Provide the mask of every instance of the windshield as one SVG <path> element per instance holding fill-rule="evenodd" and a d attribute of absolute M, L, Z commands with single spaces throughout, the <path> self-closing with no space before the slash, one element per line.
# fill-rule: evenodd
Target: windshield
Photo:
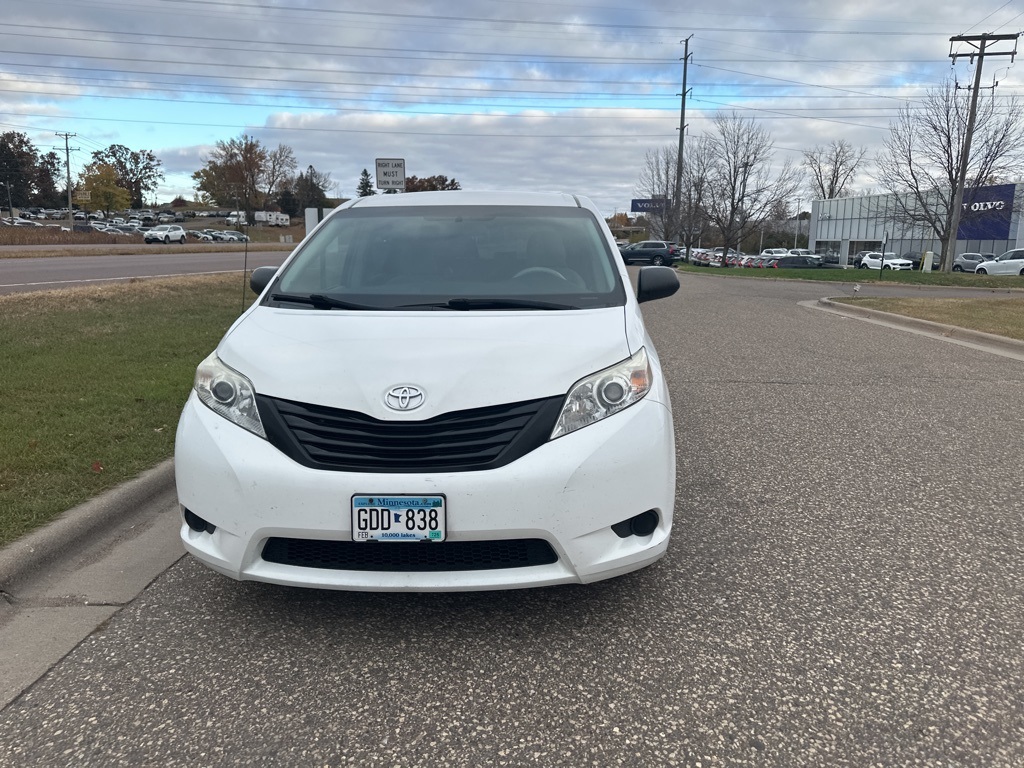
<path fill-rule="evenodd" d="M 496 309 L 584 309 L 624 305 L 626 296 L 610 249 L 596 220 L 586 209 L 523 206 L 413 206 L 341 210 L 333 215 L 278 276 L 265 302 L 298 307 L 350 309 L 421 309 L 425 310 Z"/>

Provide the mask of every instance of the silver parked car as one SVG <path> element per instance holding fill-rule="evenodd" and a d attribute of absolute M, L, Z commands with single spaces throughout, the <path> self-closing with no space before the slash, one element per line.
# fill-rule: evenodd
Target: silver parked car
<path fill-rule="evenodd" d="M 953 272 L 974 272 L 979 264 L 984 261 L 994 261 L 996 257 L 994 253 L 964 253 L 957 256 L 954 260 L 952 268 Z"/>

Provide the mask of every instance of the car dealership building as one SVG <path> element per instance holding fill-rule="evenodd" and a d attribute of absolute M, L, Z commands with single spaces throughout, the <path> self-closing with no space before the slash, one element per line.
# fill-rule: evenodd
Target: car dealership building
<path fill-rule="evenodd" d="M 941 254 L 941 243 L 926 224 L 908 222 L 906 214 L 900 213 L 896 195 L 887 194 L 813 201 L 809 229 L 809 249 L 840 265 L 852 264 L 854 254 L 866 250 L 893 252 L 898 254 L 931 252 Z M 993 253 L 997 255 L 1014 248 L 1024 247 L 1024 232 L 1020 231 L 1020 208 L 1024 200 L 1024 184 L 1004 184 L 981 187 L 965 197 L 954 255 L 967 252 Z M 909 194 L 902 199 L 913 200 Z"/>

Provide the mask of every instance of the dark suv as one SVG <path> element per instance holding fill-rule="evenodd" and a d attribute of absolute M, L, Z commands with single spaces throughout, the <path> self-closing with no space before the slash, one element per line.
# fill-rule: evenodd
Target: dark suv
<path fill-rule="evenodd" d="M 643 241 L 620 248 L 620 253 L 625 264 L 640 263 L 648 263 L 654 265 L 672 265 L 676 260 L 678 255 L 675 244 L 663 241 Z"/>

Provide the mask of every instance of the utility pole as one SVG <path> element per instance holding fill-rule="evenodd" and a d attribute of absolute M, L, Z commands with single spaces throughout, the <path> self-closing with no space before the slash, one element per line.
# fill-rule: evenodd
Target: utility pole
<path fill-rule="evenodd" d="M 66 166 L 67 198 L 68 198 L 68 218 L 69 228 L 72 232 L 74 227 L 73 222 L 72 194 L 70 168 L 70 152 L 72 148 L 69 147 L 69 139 L 78 135 L 73 133 L 61 133 L 59 132 L 54 135 L 65 138 Z M 76 152 L 78 148 L 73 148 Z"/>
<path fill-rule="evenodd" d="M 942 271 L 950 271 L 952 262 L 955 257 L 969 159 L 976 119 L 977 105 L 983 66 L 985 56 L 1009 56 L 1012 60 L 1016 53 L 1016 44 L 1019 34 L 981 34 L 955 36 L 950 38 L 951 47 L 950 56 L 955 64 L 958 57 L 968 56 L 973 64 L 976 56 L 977 58 L 974 81 L 964 139 L 959 159 L 958 177 L 954 194 L 949 240 L 950 245 L 943 257 Z M 1010 51 L 986 51 L 989 42 L 1014 40 L 1014 49 Z M 962 54 L 952 51 L 953 43 L 969 43 L 977 49 L 977 53 Z"/>
<path fill-rule="evenodd" d="M 693 35 L 681 41 L 684 45 L 682 84 L 680 118 L 675 180 L 674 203 L 672 207 L 674 214 L 674 223 L 677 245 L 681 237 L 680 225 L 681 217 L 681 184 L 684 142 L 684 136 L 686 128 L 685 113 L 687 90 L 687 68 L 690 55 L 688 50 L 689 42 Z M 685 260 L 689 263 L 689 242 L 687 242 Z"/>

